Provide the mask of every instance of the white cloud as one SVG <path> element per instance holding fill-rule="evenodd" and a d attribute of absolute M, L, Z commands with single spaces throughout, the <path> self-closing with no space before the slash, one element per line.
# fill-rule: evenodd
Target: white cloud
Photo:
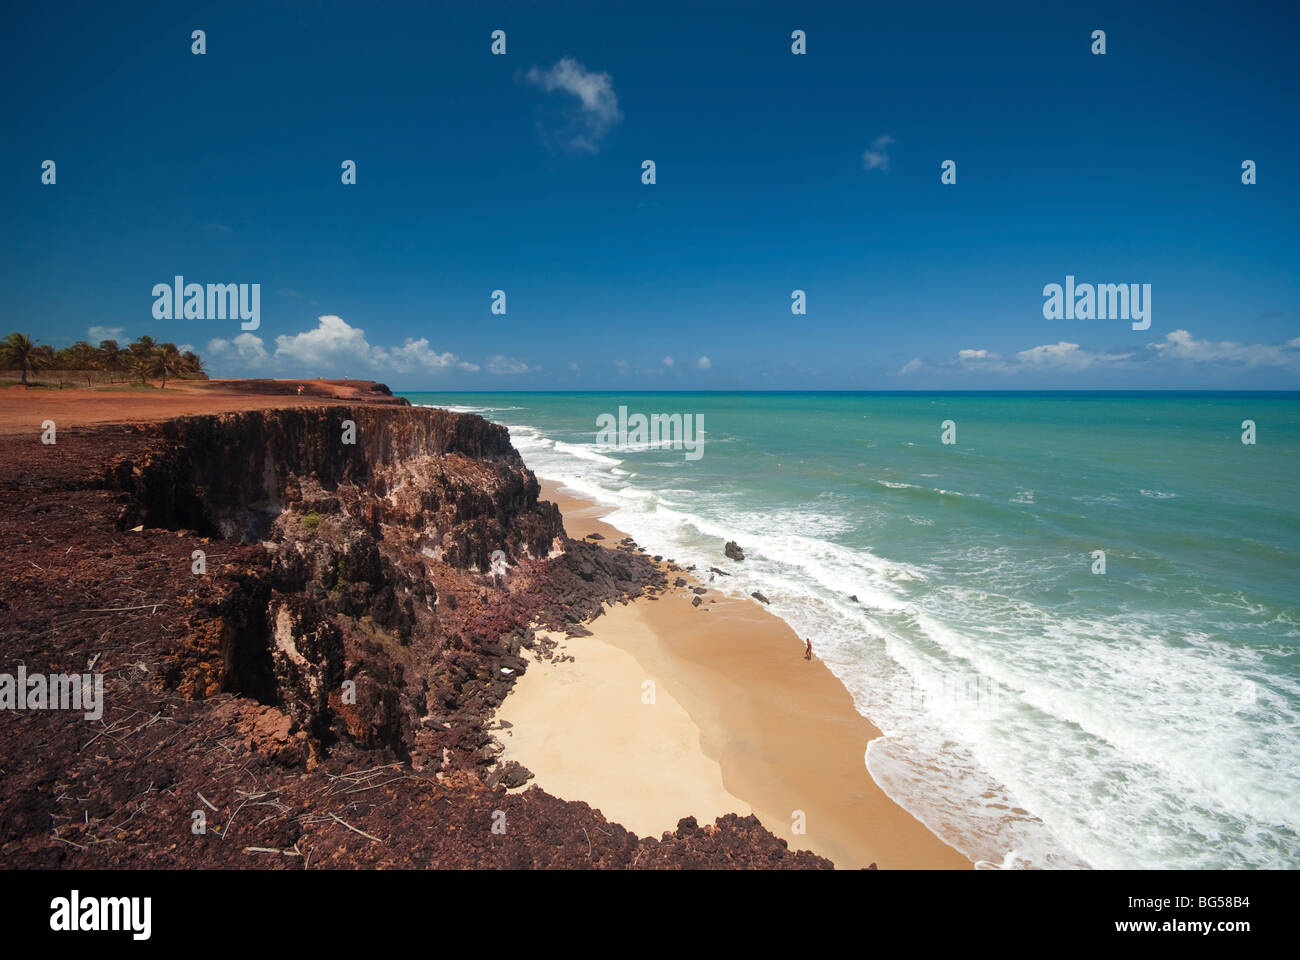
<path fill-rule="evenodd" d="M 663 365 L 670 368 L 674 366 L 674 359 L 670 356 L 666 356 L 663 360 Z"/>
<path fill-rule="evenodd" d="M 87 331 L 89 340 L 92 344 L 96 344 L 100 341 L 108 339 L 117 340 L 121 340 L 125 334 L 125 327 L 111 327 L 96 325 L 91 325 Z"/>
<path fill-rule="evenodd" d="M 242 369 L 261 370 L 270 363 L 271 357 L 265 349 L 263 340 L 252 333 L 244 332 L 230 340 L 217 338 L 210 341 L 205 350 L 205 357 L 210 362 L 220 366 L 237 364 Z"/>
<path fill-rule="evenodd" d="M 1194 364 L 1210 372 L 1229 372 L 1271 367 L 1300 371 L 1300 336 L 1279 344 L 1243 344 L 1231 341 L 1197 340 L 1188 330 L 1180 329 L 1166 334 L 1163 341 L 1147 343 L 1145 351 L 1107 353 L 1090 350 L 1068 341 L 1040 345 L 1006 356 L 987 349 L 962 349 L 949 359 L 931 365 L 915 358 L 898 371 L 899 376 L 925 370 L 933 373 L 992 373 L 1005 375 L 1079 372 L 1112 369 L 1154 373 L 1177 364 Z"/>
<path fill-rule="evenodd" d="M 541 370 L 540 366 L 534 367 L 523 361 L 501 355 L 494 355 L 486 360 L 486 369 L 488 373 L 499 375 L 515 375 L 530 372 L 537 372 Z"/>
<path fill-rule="evenodd" d="M 306 368 L 332 368 L 342 361 L 350 360 L 353 364 L 370 361 L 371 351 L 363 330 L 352 326 L 337 316 L 327 315 L 318 318 L 318 327 L 292 336 L 281 335 L 276 338 L 276 356 Z"/>
<path fill-rule="evenodd" d="M 1038 369 L 1049 368 L 1071 370 L 1082 370 L 1100 366 L 1115 366 L 1123 363 L 1132 357 L 1132 353 L 1112 354 L 1101 354 L 1081 348 L 1078 344 L 1063 341 L 1056 344 L 1042 345 L 1021 351 L 1015 355 L 1020 366 Z"/>
<path fill-rule="evenodd" d="M 393 348 L 371 347 L 371 359 L 373 364 L 383 367 L 390 367 L 397 372 L 406 373 L 419 369 L 434 371 L 450 367 L 455 367 L 472 372 L 480 369 L 478 365 L 461 360 L 450 352 L 439 353 L 431 347 L 427 338 L 414 339 L 407 338 L 403 346 Z"/>
<path fill-rule="evenodd" d="M 580 368 L 579 363 L 573 362 L 569 364 L 569 369 L 572 373 L 576 374 L 580 374 Z"/>
<path fill-rule="evenodd" d="M 1099 367 L 1116 366 L 1129 360 L 1134 355 L 1127 353 L 1104 354 L 1084 349 L 1078 344 L 1062 341 L 1055 344 L 1044 344 L 1020 351 L 1009 357 L 984 348 L 968 348 L 959 350 L 954 358 L 941 366 L 979 372 L 1010 374 L 1025 371 L 1078 371 Z M 913 371 L 921 367 L 917 360 L 907 366 Z"/>
<path fill-rule="evenodd" d="M 579 113 L 575 120 L 577 127 L 569 138 L 568 145 L 574 150 L 593 153 L 597 152 L 599 142 L 622 117 L 612 83 L 612 78 L 608 73 L 588 71 L 582 64 L 569 57 L 564 57 L 544 72 L 533 66 L 525 75 L 526 80 L 549 93 L 559 90 L 575 96 L 579 102 Z"/>
<path fill-rule="evenodd" d="M 882 134 L 873 142 L 871 147 L 863 152 L 863 168 L 868 171 L 878 169 L 888 173 L 890 163 L 890 158 L 886 148 L 895 143 L 895 139 L 887 134 Z"/>
<path fill-rule="evenodd" d="M 934 373 L 951 372 L 955 370 L 980 373 L 1014 374 L 1020 372 L 1039 372 L 1052 371 L 1063 372 L 1080 371 L 1093 368 L 1118 366 L 1131 360 L 1133 354 L 1124 353 L 1106 354 L 1083 349 L 1078 344 L 1063 342 L 1036 346 L 1007 357 L 986 348 L 967 348 L 959 350 L 953 358 L 933 365 L 927 364 L 919 358 L 914 358 L 897 371 L 898 375 L 909 375 L 924 370 Z"/>
<path fill-rule="evenodd" d="M 697 367 L 703 370 L 707 370 L 711 368 L 711 360 L 706 356 L 701 356 L 697 361 Z"/>
<path fill-rule="evenodd" d="M 1300 367 L 1300 338 L 1293 339 L 1283 346 L 1264 344 L 1245 345 L 1231 341 L 1214 342 L 1195 339 L 1188 330 L 1179 329 L 1166 334 L 1165 341 L 1148 344 L 1158 357 L 1193 363 L 1243 367 L 1275 366 L 1284 367 Z"/>
<path fill-rule="evenodd" d="M 897 373 L 908 374 L 926 368 L 934 372 L 954 370 L 1012 375 L 1019 373 L 1068 372 L 1119 368 L 1152 370 L 1158 366 L 1173 363 L 1193 364 L 1229 370 L 1275 367 L 1300 370 L 1300 338 L 1294 338 L 1283 344 L 1243 344 L 1231 341 L 1197 340 L 1188 330 L 1180 329 L 1166 334 L 1163 341 L 1147 343 L 1145 352 L 1098 352 L 1067 341 L 1038 345 L 1005 357 L 989 349 L 961 349 L 950 359 L 929 367 L 918 358 L 909 362 Z"/>
<path fill-rule="evenodd" d="M 387 347 L 370 345 L 363 329 L 351 326 L 337 315 L 318 316 L 317 327 L 297 334 L 276 336 L 274 353 L 268 352 L 262 339 L 251 333 L 242 333 L 231 340 L 215 339 L 209 342 L 204 356 L 219 367 L 229 367 L 236 375 L 242 370 L 273 369 L 288 373 L 299 371 L 316 373 L 358 371 L 350 375 L 423 372 L 435 372 L 452 368 L 474 373 L 480 369 L 479 365 L 461 359 L 453 353 L 436 351 L 426 338 L 407 338 L 401 346 Z M 490 361 L 497 366 L 489 372 L 521 372 L 531 369 L 526 363 L 497 356 Z"/>

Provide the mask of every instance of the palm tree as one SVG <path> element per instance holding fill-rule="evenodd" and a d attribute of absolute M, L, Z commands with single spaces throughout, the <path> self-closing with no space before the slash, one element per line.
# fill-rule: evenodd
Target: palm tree
<path fill-rule="evenodd" d="M 133 374 L 139 377 L 142 384 L 157 373 L 157 343 L 151 336 L 143 335 L 129 345 L 128 349 L 130 353 L 130 368 Z"/>
<path fill-rule="evenodd" d="M 69 369 L 84 372 L 88 387 L 92 385 L 90 372 L 96 366 L 97 356 L 96 349 L 87 342 L 83 341 L 78 341 L 68 348 L 67 353 L 70 365 Z"/>
<path fill-rule="evenodd" d="M 124 353 L 115 340 L 109 339 L 100 341 L 97 352 L 97 366 L 108 372 L 111 383 L 113 373 L 122 369 L 124 365 Z"/>
<path fill-rule="evenodd" d="M 34 373 L 43 368 L 51 366 L 53 361 L 53 351 L 47 346 L 38 346 L 29 336 L 15 332 L 0 342 L 0 364 L 9 369 L 21 369 L 21 382 L 25 387 L 29 387 L 28 372 Z"/>
<path fill-rule="evenodd" d="M 143 335 L 129 345 L 128 349 L 133 356 L 147 355 L 153 352 L 158 345 L 152 337 L 147 335 Z"/>
<path fill-rule="evenodd" d="M 31 361 L 35 366 L 41 369 L 51 369 L 56 367 L 56 355 L 53 347 L 48 345 L 37 345 L 33 351 Z"/>
<path fill-rule="evenodd" d="M 203 362 L 199 356 L 192 351 L 187 350 L 182 355 L 183 369 L 183 373 L 191 375 L 199 375 L 203 374 Z"/>
<path fill-rule="evenodd" d="M 128 364 L 128 368 L 133 377 L 138 378 L 141 384 L 146 384 L 150 377 L 157 375 L 158 359 L 157 351 L 144 352 L 132 350 Z"/>
<path fill-rule="evenodd" d="M 166 383 L 169 376 L 174 377 L 183 372 L 183 361 L 176 344 L 168 342 L 163 344 L 156 348 L 156 368 L 162 379 L 161 389 L 165 389 Z"/>

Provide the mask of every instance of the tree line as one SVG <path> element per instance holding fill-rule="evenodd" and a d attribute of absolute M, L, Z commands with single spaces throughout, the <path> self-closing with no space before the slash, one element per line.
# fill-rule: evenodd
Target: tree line
<path fill-rule="evenodd" d="M 172 342 L 156 342 L 151 336 L 142 336 L 123 347 L 114 339 L 101 340 L 97 347 L 83 340 L 57 350 L 16 331 L 0 342 L 0 369 L 21 370 L 21 384 L 29 387 L 28 375 L 44 370 L 71 371 L 104 371 L 111 381 L 116 374 L 146 383 L 151 379 L 161 379 L 163 389 L 168 379 L 206 377 L 201 358 L 191 350 L 182 351 Z"/>

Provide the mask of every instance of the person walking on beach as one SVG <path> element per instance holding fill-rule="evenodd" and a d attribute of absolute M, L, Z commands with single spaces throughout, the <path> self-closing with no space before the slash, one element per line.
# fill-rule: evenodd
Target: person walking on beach
<path fill-rule="evenodd" d="M 812 650 L 811 643 L 810 639 L 805 638 L 806 647 L 804 657 L 805 660 L 812 660 Z"/>

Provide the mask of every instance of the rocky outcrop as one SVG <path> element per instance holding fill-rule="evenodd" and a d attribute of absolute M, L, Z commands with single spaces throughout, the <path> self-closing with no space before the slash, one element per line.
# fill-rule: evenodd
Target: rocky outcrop
<path fill-rule="evenodd" d="M 387 397 L 381 405 L 353 404 L 188 417 L 153 425 L 60 430 L 57 448 L 15 439 L 0 470 L 0 534 L 10 547 L 0 559 L 0 619 L 9 655 L 45 671 L 83 669 L 88 662 L 107 673 L 104 724 L 66 731 L 67 715 L 36 714 L 0 747 L 0 853 L 11 866 L 287 866 L 313 849 L 313 866 L 827 866 L 809 854 L 792 854 L 753 820 L 729 819 L 662 841 L 637 839 L 588 808 L 538 791 L 507 795 L 500 789 L 528 781 L 529 771 L 500 761 L 489 718 L 528 664 L 520 651 L 541 644 L 532 624 L 573 632 L 604 607 L 666 586 L 659 566 L 631 543 L 611 547 L 565 539 L 558 509 L 538 499 L 539 487 L 500 428 L 476 416 L 404 406 Z M 429 829 L 434 821 L 487 832 L 495 808 L 511 817 L 511 844 L 470 843 Z M 206 839 L 190 830 L 195 806 L 235 836 Z M 284 850 L 280 861 L 249 863 L 246 847 Z M 362 844 L 335 816 L 377 838 Z"/>
<path fill-rule="evenodd" d="M 525 549 L 544 556 L 561 530 L 558 508 L 538 505 L 538 484 L 509 443 L 508 431 L 477 416 L 415 407 L 336 406 L 282 409 L 179 418 L 160 425 L 166 446 L 138 462 L 124 455 L 110 463 L 111 483 L 134 494 L 118 523 L 122 530 L 141 525 L 192 529 L 223 538 L 254 542 L 267 538 L 275 519 L 298 504 L 308 512 L 354 506 L 354 518 L 372 529 L 382 523 L 402 525 L 422 534 L 421 548 L 457 566 L 488 565 L 491 549 L 503 548 L 510 557 Z"/>
<path fill-rule="evenodd" d="M 477 416 L 423 408 L 361 405 L 261 411 L 181 418 L 159 425 L 160 443 L 111 458 L 102 481 L 125 492 L 116 527 L 190 528 L 212 537 L 259 544 L 258 564 L 193 626 L 221 648 L 220 690 L 245 695 L 280 710 L 311 737 L 312 755 L 326 756 L 341 742 L 442 772 L 464 765 L 511 785 L 521 774 L 498 775 L 483 724 L 527 666 L 520 648 L 533 645 L 532 623 L 566 631 L 601 613 L 604 603 L 628 599 L 664 582 L 656 565 L 632 544 L 613 549 L 565 538 L 558 509 L 538 500 L 539 486 L 509 443 L 508 431 Z"/>
<path fill-rule="evenodd" d="M 323 753 L 339 738 L 423 765 L 450 748 L 472 754 L 481 737 L 429 719 L 426 713 L 483 715 L 498 704 L 512 681 L 500 668 L 523 672 L 519 651 L 531 617 L 539 613 L 552 620 L 580 619 L 598 612 L 602 601 L 638 592 L 649 571 L 629 560 L 592 558 L 593 545 L 575 544 L 577 554 L 567 558 L 558 509 L 538 499 L 539 485 L 510 445 L 507 431 L 476 416 L 408 406 L 333 406 L 179 418 L 160 425 L 161 445 L 111 459 L 104 480 L 127 493 L 116 526 L 186 528 L 229 540 L 262 543 L 267 567 L 250 585 L 264 623 L 236 596 L 211 612 L 221 624 L 222 688 L 277 706 L 310 733 Z M 540 578 L 548 589 L 511 590 Z M 495 562 L 506 574 L 488 579 L 482 574 Z"/>
<path fill-rule="evenodd" d="M 744 553 L 742 549 L 735 541 L 727 541 L 724 547 L 724 552 L 727 557 L 736 561 L 744 561 Z"/>

